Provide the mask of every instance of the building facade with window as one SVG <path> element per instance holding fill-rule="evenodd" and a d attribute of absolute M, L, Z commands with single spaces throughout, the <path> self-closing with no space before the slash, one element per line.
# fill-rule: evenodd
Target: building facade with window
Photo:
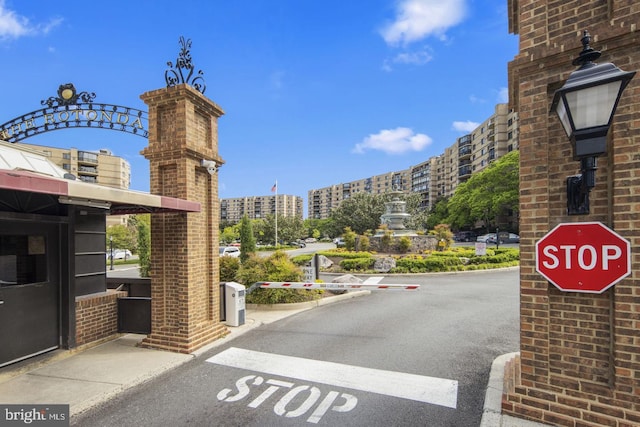
<path fill-rule="evenodd" d="M 91 183 L 95 183 L 106 186 L 123 189 L 129 189 L 131 182 L 131 168 L 129 162 L 121 157 L 114 156 L 110 150 L 106 149 L 102 149 L 98 151 L 90 151 L 80 150 L 76 148 L 59 148 L 19 143 L 20 145 L 39 152 L 55 164 L 64 169 L 81 181 Z"/>
<path fill-rule="evenodd" d="M 406 192 L 411 190 L 411 169 L 406 170 L 391 172 L 370 177 L 350 182 L 338 184 L 318 189 L 308 191 L 308 217 L 314 219 L 321 219 L 328 218 L 332 209 L 340 205 L 340 203 L 355 194 L 363 192 L 374 194 L 383 194 L 393 190 Z"/>
<path fill-rule="evenodd" d="M 276 207 L 278 216 L 303 218 L 303 201 L 302 197 L 290 195 L 280 194 L 279 195 L 259 196 L 249 196 L 245 197 L 220 199 L 220 220 L 233 223 L 239 222 L 245 214 L 251 219 L 260 219 L 276 213 Z"/>
<path fill-rule="evenodd" d="M 381 194 L 397 189 L 407 193 L 412 192 L 421 194 L 421 206 L 425 209 L 431 209 L 439 199 L 453 195 L 458 185 L 468 180 L 473 174 L 481 171 L 494 161 L 511 151 L 518 149 L 518 115 L 506 104 L 497 104 L 493 115 L 483 122 L 472 132 L 457 139 L 454 144 L 446 148 L 442 154 L 430 158 L 405 170 L 391 172 L 355 181 L 333 185 L 308 191 L 308 218 L 319 219 L 328 218 L 332 209 L 338 207 L 342 201 L 359 192 L 367 192 L 373 194 Z"/>

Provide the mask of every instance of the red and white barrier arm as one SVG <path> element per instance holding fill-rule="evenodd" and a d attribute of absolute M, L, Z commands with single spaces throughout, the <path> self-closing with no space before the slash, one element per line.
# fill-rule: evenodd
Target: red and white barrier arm
<path fill-rule="evenodd" d="M 269 288 L 274 289 L 278 288 L 297 289 L 317 289 L 340 290 L 348 290 L 352 289 L 367 290 L 397 290 L 408 291 L 419 290 L 420 285 L 394 284 L 366 283 L 321 283 L 299 282 L 258 282 L 254 285 L 257 285 L 261 288 Z"/>

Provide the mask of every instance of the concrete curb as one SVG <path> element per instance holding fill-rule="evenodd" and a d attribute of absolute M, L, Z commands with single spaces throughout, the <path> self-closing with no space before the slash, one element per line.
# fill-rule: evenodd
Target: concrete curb
<path fill-rule="evenodd" d="M 499 356 L 493 361 L 487 386 L 483 411 L 480 427 L 535 427 L 546 426 L 546 424 L 539 423 L 506 415 L 502 415 L 501 410 L 502 398 L 504 387 L 504 381 L 505 367 L 508 362 L 519 355 L 519 351 Z"/>

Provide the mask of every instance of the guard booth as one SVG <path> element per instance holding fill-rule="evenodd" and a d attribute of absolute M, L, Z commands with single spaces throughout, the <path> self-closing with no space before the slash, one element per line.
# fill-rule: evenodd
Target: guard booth
<path fill-rule="evenodd" d="M 201 204 L 184 200 L 119 189 L 72 180 L 66 172 L 41 155 L 16 144 L 0 142 L 0 344 L 0 367 L 58 348 L 70 349 L 117 333 L 117 300 L 128 293 L 108 289 L 106 283 L 106 218 L 108 214 L 184 212 L 198 212 Z M 98 315 L 102 318 L 101 323 L 93 320 Z"/>

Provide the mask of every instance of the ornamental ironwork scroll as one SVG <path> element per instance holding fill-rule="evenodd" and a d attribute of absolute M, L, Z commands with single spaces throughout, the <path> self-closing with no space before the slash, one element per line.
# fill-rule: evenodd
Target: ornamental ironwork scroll
<path fill-rule="evenodd" d="M 206 88 L 202 70 L 198 70 L 196 76 L 194 76 L 194 66 L 191 61 L 191 55 L 190 51 L 191 45 L 191 39 L 186 39 L 182 35 L 179 40 L 181 47 L 175 66 L 170 60 L 166 64 L 171 68 L 165 71 L 165 80 L 168 88 L 174 86 L 184 83 L 188 84 L 204 95 Z"/>
<path fill-rule="evenodd" d="M 46 107 L 20 116 L 0 125 L 0 140 L 14 143 L 38 134 L 56 130 L 74 128 L 91 128 L 121 131 L 143 137 L 148 139 L 148 117 L 147 112 L 129 107 L 94 102 L 96 95 L 91 92 L 77 92 L 72 83 L 67 83 L 59 86 L 57 95 L 41 101 L 41 105 Z"/>

